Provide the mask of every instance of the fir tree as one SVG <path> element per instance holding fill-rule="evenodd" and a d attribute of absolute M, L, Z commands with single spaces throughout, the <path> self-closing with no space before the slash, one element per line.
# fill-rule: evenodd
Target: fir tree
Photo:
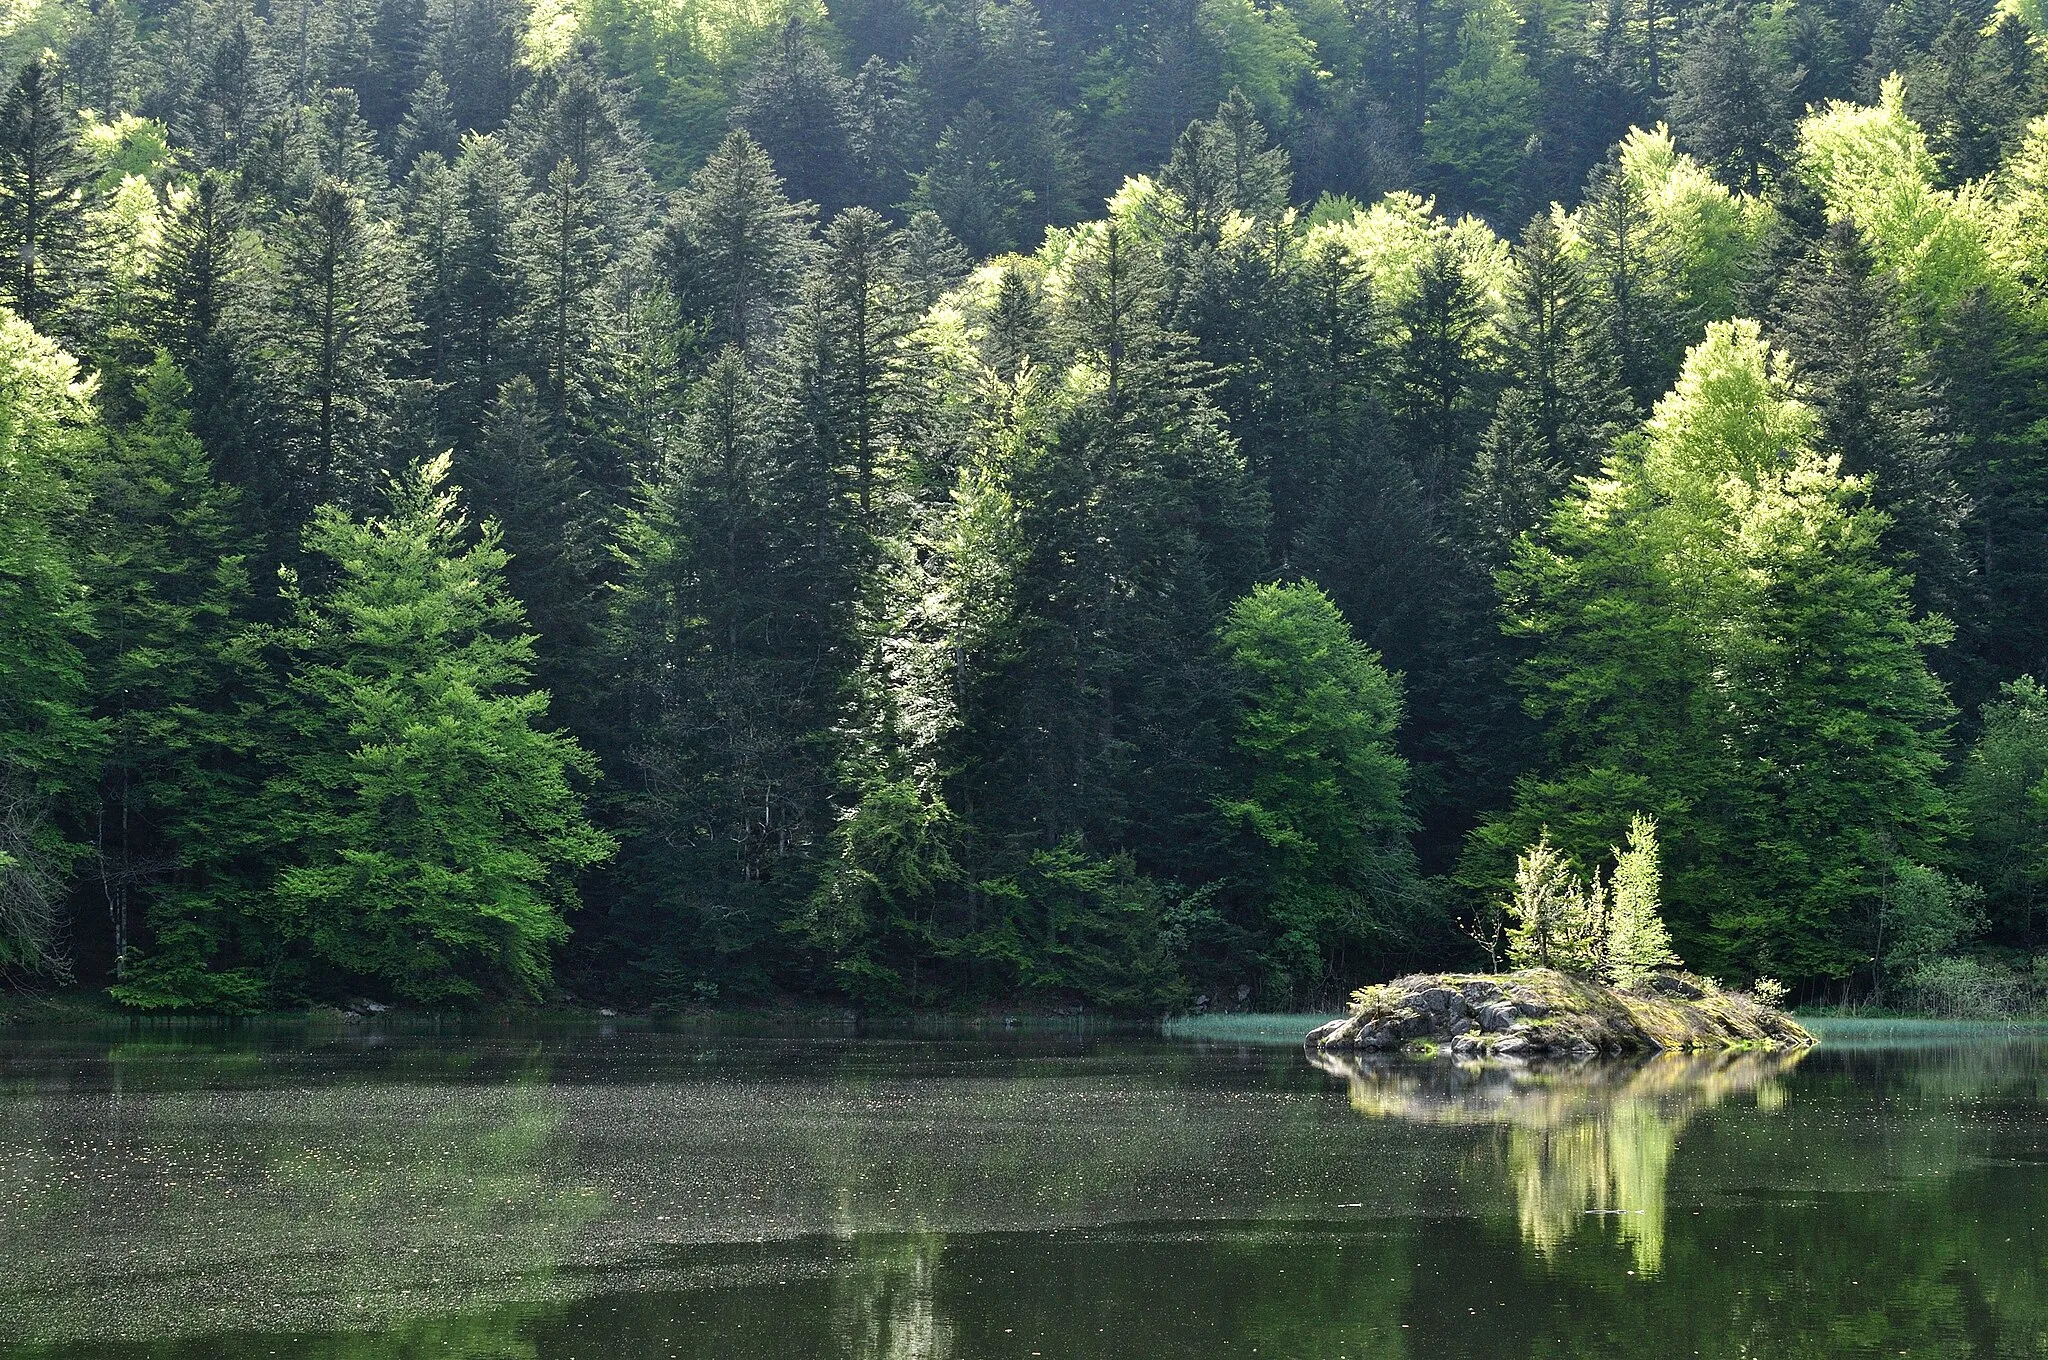
<path fill-rule="evenodd" d="M 1000 144 L 993 116 L 986 104 L 972 100 L 940 137 L 928 168 L 914 177 L 916 188 L 907 206 L 914 212 L 932 212 L 978 258 L 1015 249 L 1024 217 L 1034 195 L 1009 173 L 1000 155 Z"/>
<path fill-rule="evenodd" d="M 818 204 L 825 215 L 835 215 L 858 200 L 866 140 L 850 84 L 837 70 L 829 55 L 797 19 L 792 18 L 764 53 L 754 75 L 741 90 L 732 114 L 735 125 L 748 133 L 768 154 L 789 186 L 790 197 Z"/>
<path fill-rule="evenodd" d="M 1751 34 L 1748 16 L 1740 9 L 1717 12 L 1689 39 L 1674 74 L 1669 110 L 1680 145 L 1732 187 L 1755 192 L 1780 167 L 1791 140 L 1792 102 L 1796 73 L 1785 71 L 1774 61 L 1772 53 Z"/>
<path fill-rule="evenodd" d="M 94 780 L 105 743 L 104 727 L 90 712 L 90 679 L 83 649 L 93 630 L 91 609 L 65 529 L 76 495 L 65 474 L 88 413 L 76 380 L 76 364 L 19 318 L 0 317 L 0 367 L 5 373 L 4 441 L 0 441 L 0 975 L 65 975 L 68 971 L 61 908 L 66 878 L 85 849 L 66 835 L 61 814 L 72 811 Z"/>
<path fill-rule="evenodd" d="M 322 179 L 304 209 L 281 222 L 267 293 L 262 354 L 266 407 L 291 452 L 281 483 L 266 489 L 276 531 L 297 523 L 313 504 L 369 490 L 363 479 L 372 470 L 381 426 L 388 419 L 395 393 L 391 364 L 411 336 L 404 261 L 389 227 L 373 218 L 359 196 L 346 186 Z"/>
<path fill-rule="evenodd" d="M 1909 346 L 1891 278 L 1881 273 L 1854 222 L 1838 221 L 1785 283 L 1781 329 L 1810 401 L 1820 418 L 1817 446 L 1840 456 L 1846 472 L 1871 479 L 1873 499 L 1890 517 L 1886 535 L 1893 563 L 1912 580 L 1922 610 L 1954 616 L 1968 605 L 1973 586 L 1961 534 L 1966 504 L 1949 463 L 1953 454 L 1934 398 L 1908 376 Z"/>
<path fill-rule="evenodd" d="M 290 621 L 276 639 L 290 666 L 281 718 L 290 735 L 282 771 L 265 790 L 288 861 L 275 886 L 279 933 L 327 967 L 417 1002 L 539 995 L 550 981 L 549 948 L 566 935 L 565 913 L 576 904 L 572 875 L 611 856 L 615 845 L 585 820 L 579 783 L 595 776 L 594 764 L 570 737 L 545 729 L 548 695 L 530 688 L 533 647 L 521 607 L 503 585 L 506 554 L 494 525 L 486 523 L 472 545 L 441 459 L 392 483 L 388 514 L 359 523 L 332 505 L 320 508 L 307 531 L 307 554 L 330 565 L 334 583 L 317 594 L 289 586 Z"/>
<path fill-rule="evenodd" d="M 456 121 L 451 92 L 440 72 L 429 70 L 413 93 L 408 109 L 393 138 L 393 161 L 400 169 L 409 169 L 425 154 L 435 154 L 450 163 L 460 154 L 461 134 Z"/>
<path fill-rule="evenodd" d="M 235 759 L 236 635 L 250 619 L 253 595 L 236 492 L 217 483 L 186 411 L 192 389 L 167 355 L 160 355 L 137 389 L 142 413 L 132 425 L 112 433 L 90 464 L 90 550 L 82 572 L 93 588 L 96 629 L 90 648 L 98 713 L 110 736 L 95 836 L 115 982 L 126 985 L 139 943 L 151 961 L 123 998 L 133 1004 L 219 1004 L 227 999 L 216 985 L 188 993 L 193 972 L 215 959 L 227 930 L 200 906 L 195 876 L 224 857 L 223 802 L 252 794 L 244 764 Z M 139 942 L 132 932 L 147 908 L 147 931 Z"/>
<path fill-rule="evenodd" d="M 682 313 L 704 326 L 704 344 L 713 349 L 729 344 L 750 350 L 772 339 L 775 323 L 790 303 L 810 243 L 812 207 L 789 202 L 766 152 L 743 131 L 731 133 L 673 202 L 661 245 L 663 263 Z"/>
<path fill-rule="evenodd" d="M 0 102 L 0 284 L 10 305 L 25 319 L 46 330 L 70 327 L 66 308 L 82 286 L 81 274 L 93 263 L 89 240 L 93 172 L 78 143 L 74 122 L 63 102 L 60 71 L 55 56 L 46 53 L 28 61 Z"/>

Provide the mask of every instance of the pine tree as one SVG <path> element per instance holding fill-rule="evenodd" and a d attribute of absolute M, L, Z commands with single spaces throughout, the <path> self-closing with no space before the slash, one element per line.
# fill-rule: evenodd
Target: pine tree
<path fill-rule="evenodd" d="M 902 342 L 914 319 L 906 303 L 901 243 L 878 213 L 856 207 L 840 215 L 825 228 L 813 270 L 805 282 L 791 336 L 800 438 L 814 441 L 851 500 L 851 521 L 871 536 L 887 534 L 909 377 Z"/>
<path fill-rule="evenodd" d="M 663 264 L 681 311 L 704 327 L 703 345 L 712 350 L 731 344 L 747 350 L 763 347 L 773 338 L 777 321 L 790 302 L 810 244 L 812 207 L 790 203 L 765 151 L 742 130 L 730 134 L 674 200 L 665 226 L 661 249 Z"/>
<path fill-rule="evenodd" d="M 456 125 L 463 130 L 487 134 L 500 128 L 510 116 L 520 89 L 521 66 L 518 49 L 526 8 L 516 0 L 427 0 L 425 65 L 446 81 Z"/>
<path fill-rule="evenodd" d="M 68 332 L 74 321 L 66 312 L 93 260 L 90 248 L 93 171 L 78 143 L 74 122 L 62 100 L 61 74 L 54 55 L 46 53 L 28 61 L 0 102 L 0 286 L 8 303 L 27 320 L 45 330 Z"/>
<path fill-rule="evenodd" d="M 421 328 L 420 367 L 434 394 L 436 419 L 432 438 L 444 445 L 465 430 L 468 392 L 458 388 L 458 357 L 466 314 L 473 301 L 466 290 L 467 265 L 473 249 L 471 227 L 464 208 L 462 186 L 456 172 L 432 152 L 418 161 L 404 183 L 405 204 L 401 227 L 404 242 L 414 262 L 413 310 Z"/>
<path fill-rule="evenodd" d="M 935 212 L 913 212 L 901 235 L 905 278 L 916 309 L 924 313 L 936 306 L 944 294 L 961 283 L 972 270 L 973 260 Z"/>
<path fill-rule="evenodd" d="M 247 0 L 206 0 L 179 15 L 188 25 L 190 67 L 165 71 L 166 79 L 177 83 L 159 95 L 168 121 L 181 140 L 193 145 L 211 166 L 234 168 L 269 112 L 257 44 L 265 26 Z"/>
<path fill-rule="evenodd" d="M 1610 884 L 1610 907 L 1604 942 L 1603 968 L 1608 980 L 1620 988 L 1636 988 L 1655 970 L 1679 965 L 1660 911 L 1661 872 L 1655 820 L 1637 813 L 1630 823 L 1626 848 L 1614 849 L 1615 867 Z"/>
<path fill-rule="evenodd" d="M 1513 893 L 1504 907 L 1508 959 L 1515 968 L 1550 968 L 1584 975 L 1595 970 L 1606 903 L 1606 888 L 1597 878 L 1583 879 L 1565 855 L 1549 842 L 1547 830 L 1517 858 Z"/>
<path fill-rule="evenodd" d="M 239 512 L 247 516 L 259 507 L 259 497 L 271 487 L 253 438 L 252 394 L 243 354 L 256 310 L 251 304 L 257 281 L 251 266 L 249 241 L 239 233 L 240 216 L 227 176 L 211 169 L 200 174 L 183 197 L 175 199 L 159 222 L 154 258 L 144 280 L 145 300 L 156 321 L 151 338 L 177 361 L 192 388 L 189 409 L 194 431 L 209 453 L 214 474 L 244 491 Z"/>
<path fill-rule="evenodd" d="M 261 355 L 266 414 L 290 450 L 280 483 L 265 489 L 274 533 L 301 522 L 312 506 L 343 495 L 367 493 L 379 437 L 395 397 L 391 365 L 411 337 L 413 325 L 407 305 L 405 261 L 388 226 L 372 217 L 360 197 L 348 186 L 321 179 L 304 209 L 280 222 L 266 293 Z"/>
<path fill-rule="evenodd" d="M 593 516 L 588 504 L 593 493 L 570 458 L 559 450 L 560 436 L 531 381 L 519 376 L 507 382 L 487 412 L 470 455 L 457 462 L 479 510 L 498 525 L 511 560 L 506 570 L 507 586 L 523 606 L 538 636 L 537 654 L 544 676 L 563 697 L 558 706 L 574 711 L 590 690 L 598 640 L 599 595 L 604 544 L 594 538 Z"/>
<path fill-rule="evenodd" d="M 1420 488 L 1426 513 L 1435 514 L 1455 490 L 1467 464 L 1484 406 L 1475 390 L 1482 374 L 1480 347 L 1483 318 L 1479 294 L 1452 245 L 1438 241 L 1425 257 L 1415 293 L 1397 306 L 1396 319 L 1400 335 L 1393 358 L 1391 413 Z"/>
<path fill-rule="evenodd" d="M 62 67 L 75 86 L 78 105 L 108 114 L 134 109 L 139 100 L 144 51 L 138 39 L 136 10 L 122 0 L 99 0 L 90 6 L 86 20 L 73 35 L 62 53 Z"/>
<path fill-rule="evenodd" d="M 528 187 L 499 140 L 488 137 L 468 136 L 454 165 L 465 244 L 456 261 L 459 271 L 455 309 L 450 318 L 454 332 L 445 340 L 453 417 L 472 428 L 519 363 L 518 321 L 526 302 L 519 257 L 520 210 Z"/>
<path fill-rule="evenodd" d="M 690 986 L 760 988 L 777 933 L 810 894 L 818 850 L 828 831 L 829 752 L 813 737 L 835 718 L 850 609 L 831 473 L 809 441 L 779 442 L 783 403 L 733 348 L 720 354 L 691 393 L 674 456 L 662 465 L 620 528 L 621 576 L 611 615 L 612 645 L 624 677 L 616 746 L 631 781 L 620 807 L 630 835 L 622 875 L 629 893 L 614 909 L 616 932 L 640 941 L 663 991 Z"/>
<path fill-rule="evenodd" d="M 1673 342 L 1677 329 L 1671 283 L 1655 235 L 1655 223 L 1640 186 L 1617 163 L 1609 162 L 1593 172 L 1579 214 L 1586 258 L 1585 277 L 1618 363 L 1621 383 L 1632 394 L 1639 410 L 1646 410 L 1676 372 Z"/>
<path fill-rule="evenodd" d="M 1679 144 L 1733 188 L 1756 192 L 1781 166 L 1792 139 L 1793 89 L 1797 74 L 1784 70 L 1751 32 L 1748 16 L 1740 10 L 1726 10 L 1714 15 L 1689 39 L 1674 73 L 1670 112 Z"/>
<path fill-rule="evenodd" d="M 1532 219 L 1514 255 L 1515 268 L 1508 294 L 1502 346 L 1505 369 L 1527 397 L 1527 410 L 1546 461 L 1571 476 L 1595 470 L 1614 437 L 1634 421 L 1635 414 L 1581 264 L 1569 251 L 1550 217 Z"/>
<path fill-rule="evenodd" d="M 565 913 L 576 905 L 572 875 L 611 856 L 615 844 L 585 820 L 579 783 L 595 777 L 595 765 L 570 737 L 545 729 L 548 695 L 530 688 L 533 646 L 520 605 L 503 585 L 506 553 L 494 524 L 474 536 L 446 482 L 446 458 L 421 466 L 392 484 L 387 514 L 361 523 L 330 504 L 318 510 L 307 531 L 307 553 L 328 565 L 333 584 L 315 593 L 289 586 L 290 621 L 276 639 L 290 666 L 280 714 L 291 741 L 265 794 L 288 860 L 275 885 L 277 925 L 293 947 L 345 979 L 360 979 L 416 1003 L 536 996 L 550 983 L 550 947 L 566 935 Z"/>
<path fill-rule="evenodd" d="M 511 249 L 525 293 L 525 307 L 520 322 L 535 382 L 556 422 L 563 427 L 586 410 L 597 395 L 599 366 L 609 357 L 610 301 L 604 290 L 611 259 L 595 196 L 567 158 L 557 163 L 522 206 L 513 231 Z"/>

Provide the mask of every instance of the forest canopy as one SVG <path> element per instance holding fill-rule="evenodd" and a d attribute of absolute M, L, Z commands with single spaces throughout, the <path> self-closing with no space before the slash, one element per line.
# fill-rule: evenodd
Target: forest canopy
<path fill-rule="evenodd" d="M 143 1010 L 245 1011 L 366 997 L 430 1006 L 577 998 L 644 1009 L 830 999 L 869 1008 L 1307 1006 L 1402 969 L 1485 959 L 1535 846 L 1562 883 L 1629 849 L 1653 876 L 1670 937 L 1617 954 L 1834 998 L 2018 986 L 2048 947 L 2048 70 L 2031 9 L 1937 0 L 1775 0 L 1770 4 L 1468 0 L 42 0 L 0 28 L 0 975 L 79 982 Z"/>

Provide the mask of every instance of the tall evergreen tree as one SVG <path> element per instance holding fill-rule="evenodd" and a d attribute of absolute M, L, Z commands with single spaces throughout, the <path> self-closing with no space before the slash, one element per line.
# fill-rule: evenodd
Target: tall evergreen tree
<path fill-rule="evenodd" d="M 662 261 L 683 314 L 703 327 L 706 347 L 738 346 L 745 351 L 767 344 L 780 313 L 788 306 L 809 245 L 811 206 L 789 202 L 766 152 L 742 130 L 730 134 L 672 203 L 661 243 Z"/>
<path fill-rule="evenodd" d="M 0 102 L 0 288 L 15 311 L 40 328 L 68 333 L 78 321 L 65 313 L 81 285 L 81 274 L 94 263 L 89 242 L 94 172 L 80 147 L 74 120 L 63 100 L 61 75 L 55 55 L 44 53 L 26 63 Z"/>
<path fill-rule="evenodd" d="M 1951 450 L 1934 397 L 1908 377 L 1909 347 L 1891 280 L 1880 271 L 1854 222 L 1837 222 L 1785 285 L 1781 331 L 1819 421 L 1817 447 L 1840 456 L 1846 472 L 1870 479 L 1873 499 L 1889 516 L 1886 536 L 1894 565 L 1912 580 L 1921 609 L 1955 617 L 1970 605 L 1974 585 L 1962 538 L 1966 503 L 1950 466 Z"/>
<path fill-rule="evenodd" d="M 285 861 L 274 888 L 277 929 L 293 950 L 346 977 L 416 1002 L 539 995 L 550 983 L 550 947 L 566 935 L 565 913 L 576 905 L 574 874 L 611 856 L 615 844 L 585 820 L 580 784 L 596 775 L 594 764 L 570 737 L 545 729 L 548 695 L 530 688 L 533 647 L 521 607 L 503 585 L 506 554 L 494 525 L 486 523 L 473 544 L 441 459 L 394 481 L 388 514 L 360 523 L 330 504 L 318 510 L 307 532 L 308 554 L 328 564 L 334 583 L 316 592 L 289 587 L 290 620 L 276 638 L 289 670 L 277 714 L 287 735 L 280 770 L 266 790 Z"/>
<path fill-rule="evenodd" d="M 1752 33 L 1748 15 L 1738 8 L 1715 13 L 1688 41 L 1674 74 L 1669 111 L 1680 145 L 1732 187 L 1754 192 L 1781 167 L 1792 139 L 1793 90 L 1797 73 L 1784 70 Z"/>
<path fill-rule="evenodd" d="M 792 18 L 764 53 L 754 75 L 741 90 L 733 112 L 734 123 L 766 151 L 788 184 L 791 197 L 818 204 L 823 213 L 832 216 L 860 200 L 866 140 L 850 83 L 838 71 L 829 54 L 799 20 Z"/>
<path fill-rule="evenodd" d="M 360 197 L 349 187 L 322 178 L 305 208 L 281 221 L 266 287 L 260 356 L 265 415 L 289 454 L 265 495 L 274 534 L 300 523 L 313 505 L 369 493 L 381 437 L 396 397 L 392 364 L 410 338 L 413 324 L 407 304 L 405 262 L 390 227 L 372 217 Z"/>
<path fill-rule="evenodd" d="M 88 553 L 81 571 L 93 590 L 96 631 L 87 651 L 93 664 L 96 708 L 111 737 L 93 830 L 114 980 L 124 985 L 137 949 L 150 958 L 129 1001 L 171 998 L 222 944 L 196 899 L 194 875 L 199 865 L 216 861 L 223 801 L 252 795 L 244 763 L 236 759 L 237 634 L 249 621 L 253 599 L 243 523 L 233 490 L 217 483 L 186 411 L 192 389 L 168 355 L 160 355 L 138 388 L 142 414 L 130 426 L 111 433 L 89 464 Z M 202 987 L 186 1001 L 214 1005 L 229 1000 L 217 988 Z"/>

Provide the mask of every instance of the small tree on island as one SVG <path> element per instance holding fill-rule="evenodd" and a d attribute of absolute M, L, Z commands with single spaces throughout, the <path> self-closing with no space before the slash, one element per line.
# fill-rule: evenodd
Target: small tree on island
<path fill-rule="evenodd" d="M 1582 878 L 1565 855 L 1549 842 L 1547 831 L 1518 858 L 1515 893 L 1505 905 L 1509 961 L 1516 968 L 1543 967 L 1574 973 L 1591 973 L 1597 970 L 1606 911 L 1606 890 L 1597 875 L 1590 881 Z"/>
<path fill-rule="evenodd" d="M 1639 813 L 1632 821 L 1626 847 L 1616 847 L 1613 877 L 1604 882 L 1598 870 L 1584 877 L 1550 841 L 1546 832 L 1518 858 L 1515 892 L 1504 905 L 1509 961 L 1516 968 L 1542 967 L 1605 980 L 1623 988 L 1639 986 L 1655 969 L 1679 965 L 1659 909 L 1660 871 L 1655 820 Z"/>
<path fill-rule="evenodd" d="M 1617 987 L 1632 988 L 1640 985 L 1655 969 L 1678 966 L 1680 962 L 1672 947 L 1669 932 L 1660 915 L 1661 870 L 1655 820 L 1639 812 L 1632 820 L 1626 848 L 1615 850 L 1616 865 L 1611 882 L 1611 903 L 1605 935 L 1604 974 Z"/>

